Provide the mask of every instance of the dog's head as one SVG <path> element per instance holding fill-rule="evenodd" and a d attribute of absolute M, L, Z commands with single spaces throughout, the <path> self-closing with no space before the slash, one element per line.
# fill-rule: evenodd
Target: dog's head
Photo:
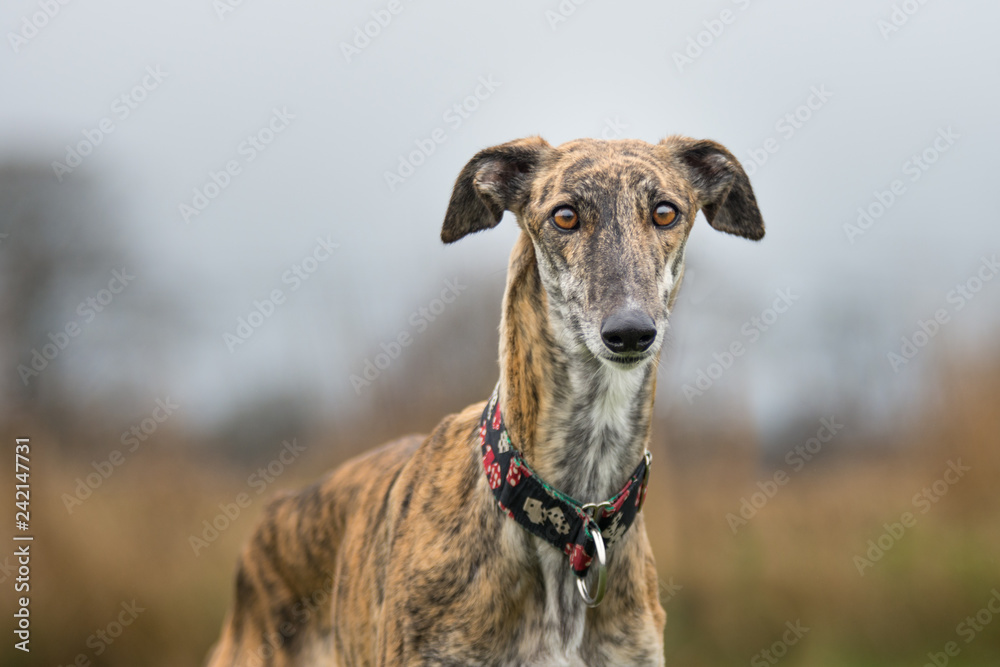
<path fill-rule="evenodd" d="M 644 363 L 658 354 L 669 315 L 683 276 L 685 244 L 699 209 L 715 229 L 756 240 L 764 236 L 764 226 L 748 177 L 733 154 L 716 142 L 672 136 L 655 145 L 635 140 L 577 140 L 554 148 L 539 137 L 518 140 L 480 151 L 462 170 L 455 185 L 440 236 L 446 244 L 498 224 L 505 210 L 512 211 L 534 247 L 539 274 L 548 299 L 550 313 L 572 345 L 613 366 L 627 369 Z"/>

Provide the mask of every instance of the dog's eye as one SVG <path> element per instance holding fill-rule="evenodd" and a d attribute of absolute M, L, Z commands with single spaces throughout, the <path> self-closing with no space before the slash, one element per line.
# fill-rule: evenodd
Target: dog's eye
<path fill-rule="evenodd" d="M 553 211 L 552 220 L 555 225 L 562 230 L 572 230 L 577 228 L 579 224 L 579 220 L 577 212 L 571 206 L 562 206 Z"/>
<path fill-rule="evenodd" d="M 676 208 L 671 204 L 667 202 L 661 202 L 654 207 L 653 216 L 653 223 L 659 227 L 669 227 L 674 224 L 678 217 Z"/>

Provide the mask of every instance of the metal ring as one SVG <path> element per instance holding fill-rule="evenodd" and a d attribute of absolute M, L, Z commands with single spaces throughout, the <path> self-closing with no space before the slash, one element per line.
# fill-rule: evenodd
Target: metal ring
<path fill-rule="evenodd" d="M 643 480 L 641 483 L 639 492 L 641 493 L 643 488 L 647 488 L 649 479 L 652 459 L 652 455 L 650 451 L 646 449 L 644 456 L 646 463 L 646 467 L 644 473 Z M 641 511 L 644 503 L 644 498 L 642 498 L 642 502 L 639 506 L 638 511 Z"/>
<path fill-rule="evenodd" d="M 583 577 L 577 578 L 577 584 L 578 590 L 586 605 L 592 608 L 598 606 L 603 599 L 606 591 L 607 578 L 605 545 L 600 531 L 595 522 L 591 529 L 595 543 L 598 573 L 598 579 L 595 593 L 591 597 Z"/>

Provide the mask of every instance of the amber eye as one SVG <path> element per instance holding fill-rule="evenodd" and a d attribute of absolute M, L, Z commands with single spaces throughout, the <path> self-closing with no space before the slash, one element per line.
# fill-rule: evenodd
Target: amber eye
<path fill-rule="evenodd" d="M 665 202 L 660 202 L 655 206 L 653 213 L 653 222 L 659 227 L 669 227 L 675 222 L 678 216 L 676 208 L 672 204 Z"/>
<path fill-rule="evenodd" d="M 562 230 L 570 231 L 577 228 L 579 223 L 578 214 L 571 206 L 562 206 L 553 211 L 552 220 L 555 225 Z"/>

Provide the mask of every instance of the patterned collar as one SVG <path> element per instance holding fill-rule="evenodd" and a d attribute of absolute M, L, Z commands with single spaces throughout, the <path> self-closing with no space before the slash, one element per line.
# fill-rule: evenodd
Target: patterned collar
<path fill-rule="evenodd" d="M 498 398 L 499 385 L 484 409 L 479 431 L 484 467 L 488 482 L 501 510 L 525 529 L 567 554 L 571 568 L 577 576 L 581 594 L 589 606 L 596 606 L 603 596 L 605 579 L 604 558 L 604 545 L 611 547 L 631 526 L 645 499 L 651 455 L 648 451 L 621 490 L 610 499 L 599 503 L 584 504 L 553 488 L 538 476 L 524 460 L 523 456 L 512 444 L 503 420 Z M 599 563 L 599 582 L 596 596 L 589 596 L 583 583 L 596 553 Z"/>

